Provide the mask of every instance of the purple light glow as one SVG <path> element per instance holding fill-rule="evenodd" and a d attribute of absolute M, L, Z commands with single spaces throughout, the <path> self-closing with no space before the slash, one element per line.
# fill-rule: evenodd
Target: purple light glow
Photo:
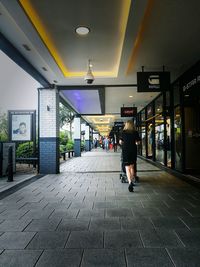
<path fill-rule="evenodd" d="M 63 92 L 64 97 L 65 95 L 67 101 L 71 104 L 73 108 L 79 112 L 81 114 L 101 114 L 101 108 L 99 94 L 98 90 L 66 90 L 64 91 Z"/>

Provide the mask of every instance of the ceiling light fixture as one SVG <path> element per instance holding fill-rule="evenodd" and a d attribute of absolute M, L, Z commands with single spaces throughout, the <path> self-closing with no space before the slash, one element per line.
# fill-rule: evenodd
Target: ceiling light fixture
<path fill-rule="evenodd" d="M 91 70 L 91 65 L 92 67 L 90 60 L 88 60 L 88 70 L 86 75 L 84 79 L 87 83 L 88 84 L 92 84 L 94 80 L 94 77 Z"/>
<path fill-rule="evenodd" d="M 134 96 L 130 95 L 129 98 L 132 98 Z"/>
<path fill-rule="evenodd" d="M 76 33 L 81 36 L 86 36 L 90 31 L 91 30 L 87 27 L 83 26 L 78 26 L 75 30 Z"/>

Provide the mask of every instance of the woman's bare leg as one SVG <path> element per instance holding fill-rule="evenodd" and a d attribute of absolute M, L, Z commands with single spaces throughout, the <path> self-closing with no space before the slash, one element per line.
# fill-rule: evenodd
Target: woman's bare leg
<path fill-rule="evenodd" d="M 130 164 L 129 166 L 125 166 L 127 178 L 130 185 L 132 177 L 131 176 L 131 171 Z"/>

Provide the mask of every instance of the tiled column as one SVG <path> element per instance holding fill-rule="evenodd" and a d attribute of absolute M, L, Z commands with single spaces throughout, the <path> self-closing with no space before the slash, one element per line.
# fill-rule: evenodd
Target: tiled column
<path fill-rule="evenodd" d="M 81 130 L 80 115 L 76 115 L 76 117 L 74 119 L 74 156 L 77 157 L 81 156 Z"/>
<path fill-rule="evenodd" d="M 85 129 L 85 149 L 86 151 L 90 151 L 91 150 L 90 141 L 90 128 L 88 124 L 86 124 Z"/>
<path fill-rule="evenodd" d="M 42 89 L 39 90 L 39 172 L 43 174 L 54 174 L 59 173 L 59 95 L 57 90 L 54 86 L 54 88 Z"/>

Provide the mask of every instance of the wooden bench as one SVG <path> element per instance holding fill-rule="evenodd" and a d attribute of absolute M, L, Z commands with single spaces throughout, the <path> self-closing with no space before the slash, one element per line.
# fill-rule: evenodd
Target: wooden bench
<path fill-rule="evenodd" d="M 33 164 L 33 165 L 35 168 L 37 164 L 38 166 L 38 161 L 40 160 L 36 157 L 31 157 L 27 158 L 19 157 L 20 158 L 16 158 L 16 162 L 30 164 L 28 165 Z"/>
<path fill-rule="evenodd" d="M 60 153 L 60 154 L 63 158 L 63 160 L 66 160 L 66 153 L 68 153 L 68 158 L 71 158 L 69 157 L 74 156 L 74 150 L 68 150 L 66 151 Z"/>

